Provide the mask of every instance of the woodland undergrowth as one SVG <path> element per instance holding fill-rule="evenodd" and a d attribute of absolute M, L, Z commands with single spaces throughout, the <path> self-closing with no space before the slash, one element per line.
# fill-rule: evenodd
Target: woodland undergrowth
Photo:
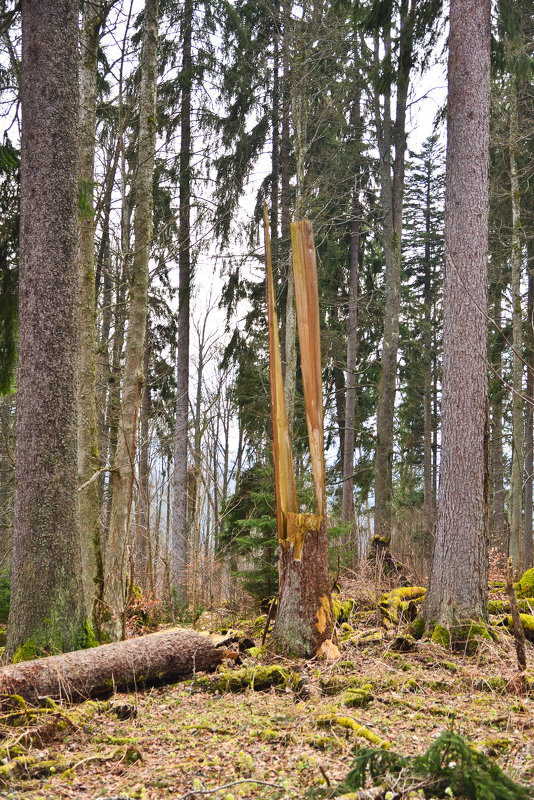
<path fill-rule="evenodd" d="M 0 798 L 36 800 L 67 798 L 121 800 L 168 798 L 179 800 L 258 798 L 282 799 L 341 796 L 373 800 L 415 800 L 419 797 L 482 800 L 521 800 L 534 796 L 534 644 L 527 642 L 527 671 L 519 674 L 506 612 L 490 616 L 492 638 L 481 638 L 473 655 L 447 649 L 428 638 L 416 640 L 413 621 L 425 590 L 378 593 L 372 581 L 342 579 L 340 594 L 334 595 L 340 660 L 290 661 L 276 656 L 260 644 L 266 617 L 239 620 L 225 608 L 203 612 L 196 627 L 220 631 L 229 627 L 242 631 L 246 645 L 237 660 L 228 661 L 213 675 L 198 674 L 186 682 L 69 707 L 49 701 L 34 709 L 15 697 L 4 703 L 0 718 Z M 444 741 L 448 742 L 440 776 L 423 771 Z M 506 597 L 501 586 L 494 586 L 490 598 L 501 611 Z M 459 752 L 476 780 L 462 783 Z M 475 783 L 480 771 L 493 770 L 490 781 Z"/>

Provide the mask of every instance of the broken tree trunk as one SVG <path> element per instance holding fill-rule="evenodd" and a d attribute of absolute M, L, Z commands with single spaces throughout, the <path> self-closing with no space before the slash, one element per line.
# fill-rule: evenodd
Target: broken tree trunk
<path fill-rule="evenodd" d="M 120 642 L 5 666 L 0 671 L 0 697 L 15 694 L 34 704 L 42 697 L 69 700 L 84 700 L 90 697 L 108 694 L 116 689 L 125 690 L 162 682 L 171 682 L 189 677 L 197 671 L 215 669 L 229 653 L 226 647 L 232 640 L 231 636 L 212 637 L 184 629 L 175 628 Z"/>
<path fill-rule="evenodd" d="M 300 513 L 296 491 L 288 423 L 284 399 L 278 337 L 278 328 L 272 272 L 267 207 L 264 212 L 268 305 L 273 440 L 279 555 L 279 596 L 276 618 L 271 642 L 278 651 L 298 657 L 313 657 L 324 641 L 333 637 L 333 617 L 329 581 L 327 535 L 322 394 L 319 324 L 318 293 L 312 227 L 307 221 L 291 224 L 297 315 L 305 405 L 317 512 L 310 514 Z"/>

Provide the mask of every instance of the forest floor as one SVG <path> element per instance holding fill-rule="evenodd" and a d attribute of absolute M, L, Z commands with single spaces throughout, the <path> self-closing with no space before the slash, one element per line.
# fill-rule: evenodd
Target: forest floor
<path fill-rule="evenodd" d="M 262 691 L 250 686 L 241 692 L 217 690 L 211 678 L 196 677 L 186 682 L 66 708 L 41 709 L 35 717 L 28 708 L 0 715 L 0 735 L 12 743 L 0 769 L 0 796 L 15 800 L 88 799 L 125 800 L 157 798 L 235 800 L 239 798 L 305 798 L 309 787 L 333 786 L 346 775 L 357 747 L 368 745 L 365 736 L 389 743 L 392 750 L 406 755 L 422 753 L 441 731 L 454 729 L 499 763 L 509 776 L 527 785 L 534 783 L 534 692 L 520 695 L 513 638 L 502 628 L 497 628 L 497 641 L 483 641 L 474 656 L 451 652 L 428 640 L 418 641 L 410 653 L 393 650 L 397 630 L 383 626 L 376 596 L 370 588 L 348 581 L 343 584 L 342 597 L 355 597 L 359 609 L 338 632 L 342 659 L 332 663 L 318 658 L 311 661 L 290 662 L 257 648 L 242 655 L 242 665 L 226 666 L 229 671 L 249 667 L 261 678 L 264 665 L 277 665 L 298 672 L 302 684 L 278 685 Z M 229 621 L 222 612 L 203 615 L 196 627 L 223 628 Z M 239 626 L 261 640 L 261 622 L 240 621 Z M 534 678 L 534 645 L 527 643 L 528 675 Z M 362 727 L 355 731 L 340 724 L 350 718 Z M 325 723 L 324 716 L 336 719 Z"/>

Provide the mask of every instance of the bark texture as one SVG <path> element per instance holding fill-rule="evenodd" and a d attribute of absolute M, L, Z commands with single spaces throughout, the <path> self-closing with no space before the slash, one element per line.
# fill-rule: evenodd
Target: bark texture
<path fill-rule="evenodd" d="M 450 625 L 458 620 L 486 617 L 488 567 L 487 560 L 488 463 L 487 430 L 488 412 L 486 355 L 487 329 L 485 313 L 487 301 L 490 70 L 490 0 L 474 4 L 465 0 L 452 0 L 450 13 L 449 56 L 448 132 L 445 211 L 445 244 L 442 433 L 441 471 L 435 546 L 430 584 L 425 603 L 425 620 Z"/>
<path fill-rule="evenodd" d="M 191 211 L 191 117 L 193 0 L 185 0 L 183 19 L 182 94 L 181 103 L 181 123 L 179 209 L 179 299 L 178 322 L 178 348 L 176 374 L 177 383 L 174 455 L 172 526 L 172 587 L 175 601 L 181 605 L 187 603 L 187 570 L 189 539 L 188 488 L 188 436 L 189 390 L 190 324 L 191 261 L 190 215 Z"/>
<path fill-rule="evenodd" d="M 375 542 L 382 547 L 388 547 L 391 537 L 393 494 L 392 488 L 393 435 L 399 337 L 401 290 L 401 248 L 406 140 L 406 111 L 410 68 L 412 60 L 412 36 L 406 32 L 407 21 L 410 11 L 408 2 L 403 0 L 400 11 L 401 15 L 399 46 L 400 50 L 397 88 L 395 122 L 391 118 L 391 86 L 387 86 L 382 112 L 378 93 L 375 89 L 375 118 L 380 158 L 380 194 L 383 213 L 383 245 L 386 268 L 385 281 L 385 305 L 384 328 L 377 410 L 377 439 L 375 461 Z M 391 34 L 388 30 L 384 38 L 386 57 L 391 57 Z M 377 39 L 375 43 L 375 61 L 378 61 L 379 44 Z M 391 165 L 391 151 L 393 145 L 395 152 L 394 159 Z"/>
<path fill-rule="evenodd" d="M 355 435 L 356 377 L 358 297 L 360 227 L 360 182 L 359 165 L 355 167 L 355 182 L 352 199 L 352 212 L 349 255 L 350 261 L 346 363 L 346 385 L 342 455 L 343 471 L 342 504 L 342 521 L 354 527 L 354 457 Z M 357 83 L 351 117 L 353 134 L 359 142 L 361 135 L 361 88 Z"/>
<path fill-rule="evenodd" d="M 80 277 L 80 347 L 78 399 L 78 482 L 86 487 L 79 492 L 79 520 L 82 545 L 82 572 L 87 616 L 97 624 L 97 610 L 103 583 L 100 522 L 99 517 L 99 486 L 97 481 L 89 482 L 100 466 L 98 443 L 96 395 L 96 339 L 94 218 L 93 197 L 97 88 L 97 61 L 100 32 L 105 13 L 101 2 L 85 4 L 81 30 L 79 154 L 79 239 L 78 266 Z"/>
<path fill-rule="evenodd" d="M 517 161 L 518 122 L 517 113 L 517 95 L 513 85 L 509 95 L 510 111 L 510 139 L 509 144 L 512 222 L 511 257 L 511 281 L 513 312 L 512 317 L 513 363 L 512 372 L 513 393 L 512 404 L 513 435 L 512 468 L 510 491 L 510 505 L 511 515 L 509 553 L 513 560 L 514 566 L 520 570 L 522 565 L 522 531 L 524 452 L 523 379 L 523 367 L 522 344 L 523 344 L 521 294 L 521 245 L 520 196 Z"/>
<path fill-rule="evenodd" d="M 18 401 L 15 510 L 11 604 L 6 651 L 11 656 L 21 644 L 32 640 L 37 648 L 73 649 L 80 646 L 83 620 L 80 541 L 77 516 L 76 409 L 78 318 L 77 227 L 78 21 L 76 4 L 44 0 L 22 1 L 22 119 Z"/>
<path fill-rule="evenodd" d="M 84 700 L 89 697 L 109 694 L 116 689 L 121 690 L 133 689 L 160 682 L 170 682 L 187 677 L 201 670 L 214 670 L 228 653 L 224 637 L 215 638 L 188 630 L 175 628 L 118 643 L 108 644 L 86 650 L 13 664 L 0 669 L 0 695 L 16 694 L 33 703 L 44 697 L 66 700 Z"/>
<path fill-rule="evenodd" d="M 124 636 L 124 616 L 127 599 L 127 587 L 129 560 L 129 521 L 132 501 L 138 418 L 143 380 L 143 363 L 146 325 L 149 276 L 149 260 L 152 231 L 153 176 L 156 136 L 156 109 L 158 22 L 158 0 L 146 0 L 145 7 L 141 61 L 141 72 L 138 158 L 135 185 L 136 204 L 134 218 L 135 247 L 129 284 L 130 294 L 130 306 L 126 344 L 123 386 L 115 466 L 113 474 L 113 494 L 111 518 L 106 550 L 104 595 L 105 627 L 109 636 L 114 639 Z"/>

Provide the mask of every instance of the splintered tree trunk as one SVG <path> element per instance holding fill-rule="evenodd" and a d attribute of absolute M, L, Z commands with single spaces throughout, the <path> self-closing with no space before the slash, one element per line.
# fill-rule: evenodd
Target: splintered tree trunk
<path fill-rule="evenodd" d="M 129 522 L 132 499 L 136 445 L 137 425 L 143 379 L 143 362 L 147 312 L 150 246 L 152 238 L 152 185 L 156 137 L 156 106 L 158 23 L 158 0 L 146 0 L 143 31 L 143 44 L 141 58 L 140 117 L 137 172 L 135 185 L 136 203 L 134 219 L 135 245 L 130 283 L 130 310 L 125 352 L 123 391 L 113 483 L 112 511 L 106 551 L 105 568 L 104 600 L 106 619 L 104 623 L 108 633 L 114 640 L 124 635 L 124 617 L 127 595 L 129 532 Z"/>
<path fill-rule="evenodd" d="M 487 550 L 488 488 L 488 407 L 486 355 L 487 329 L 486 325 L 488 237 L 490 53 L 490 0 L 474 4 L 465 0 L 452 0 L 450 10 L 448 105 L 447 117 L 448 129 L 445 216 L 445 245 L 442 430 L 441 472 L 434 554 L 429 588 L 425 601 L 424 620 L 450 626 L 458 620 L 485 618 L 487 611 L 488 556 Z"/>
<path fill-rule="evenodd" d="M 78 81 L 78 5 L 54 0 L 22 0 L 22 78 L 21 89 L 22 117 L 18 383 L 16 481 L 11 598 L 6 653 L 10 658 L 20 646 L 31 642 L 36 649 L 74 649 L 83 643 L 84 604 L 82 595 L 80 541 L 77 513 L 77 471 L 76 462 L 77 424 L 76 403 L 79 296 L 77 257 L 78 176 L 77 171 Z"/>
<path fill-rule="evenodd" d="M 175 602 L 182 606 L 188 602 L 187 571 L 189 536 L 188 491 L 188 432 L 189 398 L 190 313 L 191 269 L 191 246 L 190 227 L 191 205 L 191 116 L 193 0 L 185 0 L 182 24 L 183 40 L 180 165 L 179 206 L 180 221 L 179 232 L 179 298 L 178 321 L 178 346 L 176 376 L 176 407 L 174 456 L 172 527 L 172 588 Z"/>
<path fill-rule="evenodd" d="M 291 225 L 297 313 L 306 414 L 317 514 L 300 514 L 298 508 L 288 423 L 285 409 L 270 251 L 267 211 L 265 207 L 264 217 L 265 223 L 273 435 L 278 539 L 279 543 L 279 595 L 276 619 L 272 637 L 273 645 L 282 652 L 301 657 L 313 657 L 324 640 L 332 637 L 333 621 L 329 581 L 327 535 L 322 395 L 318 295 L 312 227 L 307 221 Z"/>
<path fill-rule="evenodd" d="M 40 698 L 47 697 L 64 700 L 81 700 L 100 695 L 108 695 L 115 690 L 136 690 L 140 687 L 163 682 L 167 683 L 188 677 L 199 671 L 214 670 L 230 652 L 225 646 L 232 638 L 212 637 L 182 629 L 170 629 L 145 636 L 89 649 L 18 663 L 0 669 L 0 692 L 2 696 L 17 694 L 29 702 L 37 704 Z"/>
<path fill-rule="evenodd" d="M 85 4 L 81 31 L 79 155 L 79 191 L 81 199 L 79 214 L 79 241 L 78 264 L 80 277 L 80 353 L 78 393 L 78 478 L 80 486 L 85 486 L 79 492 L 79 520 L 82 543 L 82 570 L 87 617 L 98 627 L 98 601 L 101 597 L 103 574 L 99 509 L 99 486 L 96 480 L 90 480 L 100 467 L 98 439 L 96 396 L 96 326 L 94 256 L 95 249 L 93 195 L 97 89 L 97 59 L 101 28 L 105 14 L 101 2 Z"/>

